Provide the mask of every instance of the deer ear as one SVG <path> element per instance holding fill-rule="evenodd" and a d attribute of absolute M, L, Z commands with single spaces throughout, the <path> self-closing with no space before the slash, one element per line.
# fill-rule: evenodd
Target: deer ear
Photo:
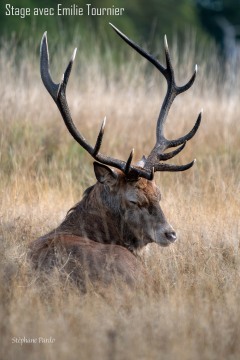
<path fill-rule="evenodd" d="M 105 184 L 111 187 L 112 186 L 116 184 L 117 178 L 118 177 L 116 173 L 108 167 L 97 162 L 95 162 L 93 163 L 94 167 L 94 170 L 96 178 L 100 183 Z"/>

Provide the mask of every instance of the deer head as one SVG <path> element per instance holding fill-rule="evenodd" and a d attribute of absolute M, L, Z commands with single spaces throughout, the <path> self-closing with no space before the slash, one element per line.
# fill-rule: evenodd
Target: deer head
<path fill-rule="evenodd" d="M 167 82 L 167 90 L 156 125 L 156 143 L 148 156 L 144 157 L 136 164 L 132 164 L 134 151 L 132 150 L 127 160 L 123 161 L 103 154 L 100 151 L 104 133 L 106 118 L 102 124 L 95 145 L 90 145 L 73 123 L 66 97 L 66 88 L 76 53 L 76 48 L 59 84 L 54 83 L 50 75 L 48 46 L 46 32 L 43 36 L 41 44 L 40 67 L 42 81 L 59 109 L 67 129 L 73 137 L 94 159 L 94 169 L 97 181 L 96 185 L 87 190 L 83 199 L 69 214 L 63 223 L 59 226 L 59 231 L 63 231 L 86 237 L 94 241 L 119 244 L 133 250 L 143 246 L 150 242 L 155 242 L 165 247 L 177 239 L 176 233 L 166 219 L 159 205 L 160 197 L 160 191 L 154 181 L 154 173 L 158 171 L 184 171 L 192 167 L 195 160 L 185 165 L 175 165 L 163 163 L 167 160 L 172 158 L 182 151 L 186 144 L 195 134 L 201 122 L 201 112 L 194 126 L 189 133 L 175 140 L 168 140 L 164 135 L 164 125 L 170 108 L 176 96 L 188 90 L 194 82 L 196 76 L 197 66 L 189 82 L 182 86 L 176 85 L 173 69 L 165 36 L 165 47 L 166 67 L 122 33 L 115 26 L 111 25 L 118 35 L 135 50 L 153 64 L 163 75 Z M 166 149 L 177 147 L 174 151 L 165 153 Z M 98 231 L 92 231 L 95 226 Z"/>

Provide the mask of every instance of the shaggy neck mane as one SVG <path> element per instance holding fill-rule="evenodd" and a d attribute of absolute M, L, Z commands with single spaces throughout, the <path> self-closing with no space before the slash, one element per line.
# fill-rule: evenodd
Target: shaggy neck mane
<path fill-rule="evenodd" d="M 99 189 L 100 184 L 97 183 L 86 190 L 83 195 L 83 199 L 72 208 L 69 211 L 65 219 L 54 232 L 57 233 L 66 233 L 88 238 L 96 242 L 121 245 L 128 248 L 130 251 L 134 251 L 134 249 L 137 245 L 137 241 L 124 224 L 121 217 L 121 209 L 111 206 L 110 210 L 105 204 L 111 202 L 111 197 L 106 189 Z"/>

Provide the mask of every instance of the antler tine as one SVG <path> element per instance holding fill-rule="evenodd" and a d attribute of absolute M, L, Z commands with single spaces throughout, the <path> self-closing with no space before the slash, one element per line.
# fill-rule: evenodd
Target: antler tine
<path fill-rule="evenodd" d="M 162 66 L 160 62 L 147 52 L 134 42 L 130 39 L 117 28 L 113 25 L 114 24 L 109 23 L 111 26 L 120 37 L 129 45 L 141 55 L 144 57 L 150 62 L 159 70 L 163 73 L 165 72 L 165 68 Z"/>
<path fill-rule="evenodd" d="M 182 145 L 173 151 L 171 152 L 160 154 L 158 156 L 158 160 L 161 161 L 161 160 L 164 161 L 168 160 L 172 158 L 181 152 L 184 148 L 186 144 L 186 143 L 185 141 Z"/>
<path fill-rule="evenodd" d="M 96 160 L 103 164 L 117 168 L 125 172 L 127 177 L 132 180 L 136 179 L 139 177 L 143 177 L 150 180 L 152 179 L 152 170 L 149 171 L 143 168 L 132 166 L 131 163 L 133 155 L 133 150 L 131 153 L 127 161 L 127 162 L 103 155 L 99 152 L 102 142 L 106 120 L 104 119 L 94 147 L 91 146 L 81 134 L 76 127 L 72 120 L 66 97 L 66 89 L 69 78 L 71 72 L 77 49 L 74 50 L 73 55 L 63 75 L 61 82 L 57 84 L 53 82 L 50 72 L 48 47 L 47 38 L 47 32 L 45 32 L 42 38 L 40 50 L 40 70 L 42 81 L 59 109 L 65 124 L 67 128 L 75 140 Z"/>
<path fill-rule="evenodd" d="M 173 147 L 179 146 L 180 145 L 187 141 L 188 141 L 194 136 L 197 131 L 199 127 L 201 122 L 202 114 L 203 111 L 201 109 L 201 112 L 199 114 L 195 124 L 191 131 L 184 136 L 179 138 L 175 140 L 170 140 L 168 143 L 168 148 Z"/>
<path fill-rule="evenodd" d="M 131 150 L 133 151 L 131 151 L 125 166 L 125 171 L 124 169 L 125 174 L 129 174 L 130 170 L 131 163 L 133 158 L 134 153 L 134 149 Z"/>
<path fill-rule="evenodd" d="M 110 22 L 110 24 L 119 36 L 136 51 L 150 62 L 163 74 L 167 81 L 167 91 L 158 117 L 156 129 L 156 143 L 148 157 L 144 161 L 144 168 L 149 171 L 154 168 L 154 171 L 183 171 L 193 166 L 195 161 L 185 165 L 180 166 L 174 165 L 165 165 L 158 162 L 161 161 L 165 161 L 177 155 L 185 146 L 186 142 L 194 136 L 199 127 L 201 120 L 201 113 L 200 113 L 194 126 L 190 132 L 184 136 L 176 140 L 168 140 L 164 135 L 164 125 L 171 106 L 176 96 L 188 90 L 193 84 L 195 80 L 197 71 L 197 64 L 193 74 L 190 79 L 185 85 L 181 86 L 176 85 L 175 77 L 168 46 L 166 34 L 164 37 L 164 43 L 166 63 L 166 68 L 154 57 L 144 50 L 130 39 L 114 26 Z M 171 147 L 175 147 L 181 145 L 179 148 L 172 152 L 164 154 L 165 150 Z"/>
<path fill-rule="evenodd" d="M 49 57 L 47 39 L 47 32 L 44 32 L 41 42 L 40 49 L 40 71 L 42 80 L 46 88 L 54 100 L 55 101 L 56 101 L 59 87 L 60 84 L 55 84 L 52 79 L 51 77 L 49 65 Z"/>
<path fill-rule="evenodd" d="M 187 170 L 193 166 L 196 161 L 196 159 L 193 160 L 193 161 L 189 163 L 184 165 L 180 165 L 166 164 L 160 163 L 155 166 L 154 169 L 155 173 L 157 171 L 163 171 L 174 172 L 183 171 Z"/>
<path fill-rule="evenodd" d="M 104 133 L 106 122 L 106 117 L 105 117 L 102 123 L 97 139 L 94 149 L 93 154 L 95 157 L 98 154 L 101 146 Z"/>

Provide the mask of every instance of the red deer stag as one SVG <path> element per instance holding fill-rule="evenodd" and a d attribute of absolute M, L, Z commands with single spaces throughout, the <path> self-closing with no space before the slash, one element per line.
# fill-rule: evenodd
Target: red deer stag
<path fill-rule="evenodd" d="M 73 137 L 95 160 L 93 164 L 97 183 L 85 191 L 82 200 L 69 211 L 63 221 L 56 229 L 32 242 L 30 246 L 30 255 L 36 267 L 42 269 L 50 269 L 61 264 L 60 258 L 63 253 L 67 256 L 63 267 L 83 289 L 86 276 L 93 282 L 112 283 L 114 275 L 120 276 L 127 284 L 134 284 L 137 277 L 143 273 L 143 268 L 141 262 L 136 255 L 137 251 L 149 243 L 154 242 L 162 246 L 167 246 L 173 243 L 177 238 L 176 234 L 172 227 L 167 221 L 159 205 L 160 197 L 160 191 L 153 179 L 155 171 L 183 171 L 193 167 L 194 161 L 182 166 L 167 164 L 162 162 L 176 156 L 185 146 L 186 142 L 194 136 L 201 122 L 201 112 L 194 126 L 188 134 L 175 140 L 168 140 L 164 135 L 164 126 L 170 107 L 176 96 L 188 90 L 194 82 L 196 76 L 197 68 L 189 81 L 184 86 L 177 86 L 175 80 L 174 73 L 165 36 L 165 46 L 166 67 L 162 66 L 158 60 L 141 48 L 116 28 L 112 25 L 117 34 L 134 49 L 154 65 L 163 75 L 167 82 L 167 90 L 157 122 L 156 131 L 156 143 L 148 157 L 143 156 L 142 161 L 132 165 L 133 149 L 126 162 L 100 153 L 100 149 L 104 133 L 105 121 L 103 122 L 94 147 L 89 144 L 73 123 L 66 98 L 66 89 L 76 52 L 75 50 L 60 83 L 55 85 L 50 75 L 47 36 L 45 32 L 42 39 L 40 54 L 40 68 L 42 80 L 44 84 L 57 106 L 68 130 Z M 177 147 L 174 151 L 165 153 L 165 149 Z"/>

